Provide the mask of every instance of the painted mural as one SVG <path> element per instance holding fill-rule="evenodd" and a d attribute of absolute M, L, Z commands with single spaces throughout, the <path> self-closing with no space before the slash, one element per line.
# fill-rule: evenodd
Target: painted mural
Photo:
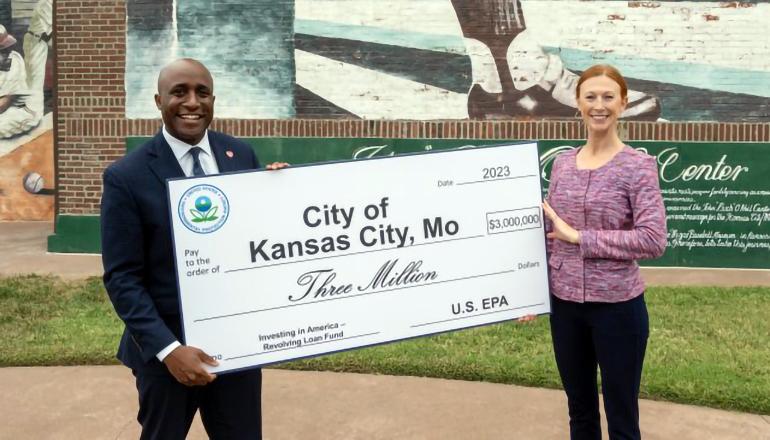
<path fill-rule="evenodd" d="M 209 67 L 215 79 L 217 103 L 228 103 L 216 107 L 218 117 L 241 118 L 290 118 L 294 116 L 293 97 L 294 71 L 293 48 L 293 2 L 284 0 L 165 0 L 127 0 L 126 113 L 128 118 L 158 118 L 159 114 L 153 97 L 157 89 L 157 75 L 161 67 L 171 60 L 182 57 L 191 57 L 201 60 Z"/>
<path fill-rule="evenodd" d="M 254 0 L 127 0 L 128 22 L 126 80 L 128 118 L 158 118 L 152 98 L 158 71 L 169 60 L 187 56 L 200 59 L 210 67 L 215 78 L 219 118 L 352 118 L 426 120 L 441 119 L 558 119 L 576 117 L 575 87 L 579 72 L 596 63 L 610 63 L 620 68 L 629 81 L 629 104 L 623 118 L 637 120 L 768 122 L 770 118 L 770 9 L 769 1 L 729 2 L 557 0 Z"/>
<path fill-rule="evenodd" d="M 53 55 L 51 49 L 53 35 L 52 20 L 52 0 L 0 0 L 0 220 L 52 220 L 54 205 L 53 195 L 54 173 L 52 98 L 53 83 L 52 79 Z"/>

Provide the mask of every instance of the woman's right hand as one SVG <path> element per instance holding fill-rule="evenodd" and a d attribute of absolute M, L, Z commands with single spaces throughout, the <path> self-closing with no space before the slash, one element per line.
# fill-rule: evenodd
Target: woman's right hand
<path fill-rule="evenodd" d="M 544 213 L 548 219 L 552 222 L 553 226 L 552 232 L 549 232 L 545 235 L 550 239 L 558 239 L 569 243 L 576 244 L 580 244 L 580 233 L 558 216 L 546 200 L 542 205 Z"/>

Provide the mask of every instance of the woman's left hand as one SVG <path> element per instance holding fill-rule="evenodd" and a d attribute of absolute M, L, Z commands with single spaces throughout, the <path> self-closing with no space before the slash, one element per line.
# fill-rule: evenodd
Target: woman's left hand
<path fill-rule="evenodd" d="M 543 210 L 548 219 L 552 221 L 554 231 L 547 233 L 547 237 L 556 239 L 575 244 L 579 244 L 580 240 L 580 233 L 559 217 L 547 202 L 543 202 Z"/>
<path fill-rule="evenodd" d="M 516 322 L 521 323 L 531 323 L 535 321 L 538 317 L 538 315 L 534 315 L 530 314 L 531 315 L 526 315 L 516 319 Z"/>

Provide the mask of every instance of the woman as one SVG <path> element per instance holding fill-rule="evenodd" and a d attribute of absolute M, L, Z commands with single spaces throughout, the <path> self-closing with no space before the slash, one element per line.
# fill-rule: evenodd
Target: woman
<path fill-rule="evenodd" d="M 562 154 L 554 161 L 548 198 L 543 207 L 547 218 L 550 277 L 552 296 L 551 330 L 557 366 L 568 398 L 571 439 L 601 439 L 597 385 L 597 365 L 601 370 L 602 389 L 610 439 L 639 439 L 638 395 L 649 327 L 642 280 L 636 260 L 662 256 L 666 246 L 666 223 L 655 158 L 635 150 L 622 142 L 617 132 L 617 123 L 628 102 L 626 82 L 617 69 L 608 65 L 596 65 L 585 71 L 578 81 L 576 93 L 578 109 L 587 129 L 588 139 L 582 147 Z"/>

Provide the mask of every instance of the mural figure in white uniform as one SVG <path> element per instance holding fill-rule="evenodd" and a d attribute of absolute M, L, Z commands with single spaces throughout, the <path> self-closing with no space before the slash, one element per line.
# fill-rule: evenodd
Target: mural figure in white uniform
<path fill-rule="evenodd" d="M 33 11 L 28 29 L 24 36 L 23 43 L 24 57 L 14 49 L 17 39 L 7 31 L 6 26 L 0 25 L 0 138 L 8 138 L 28 132 L 40 123 L 44 112 L 44 86 L 47 58 L 52 36 L 52 0 L 40 0 Z"/>

